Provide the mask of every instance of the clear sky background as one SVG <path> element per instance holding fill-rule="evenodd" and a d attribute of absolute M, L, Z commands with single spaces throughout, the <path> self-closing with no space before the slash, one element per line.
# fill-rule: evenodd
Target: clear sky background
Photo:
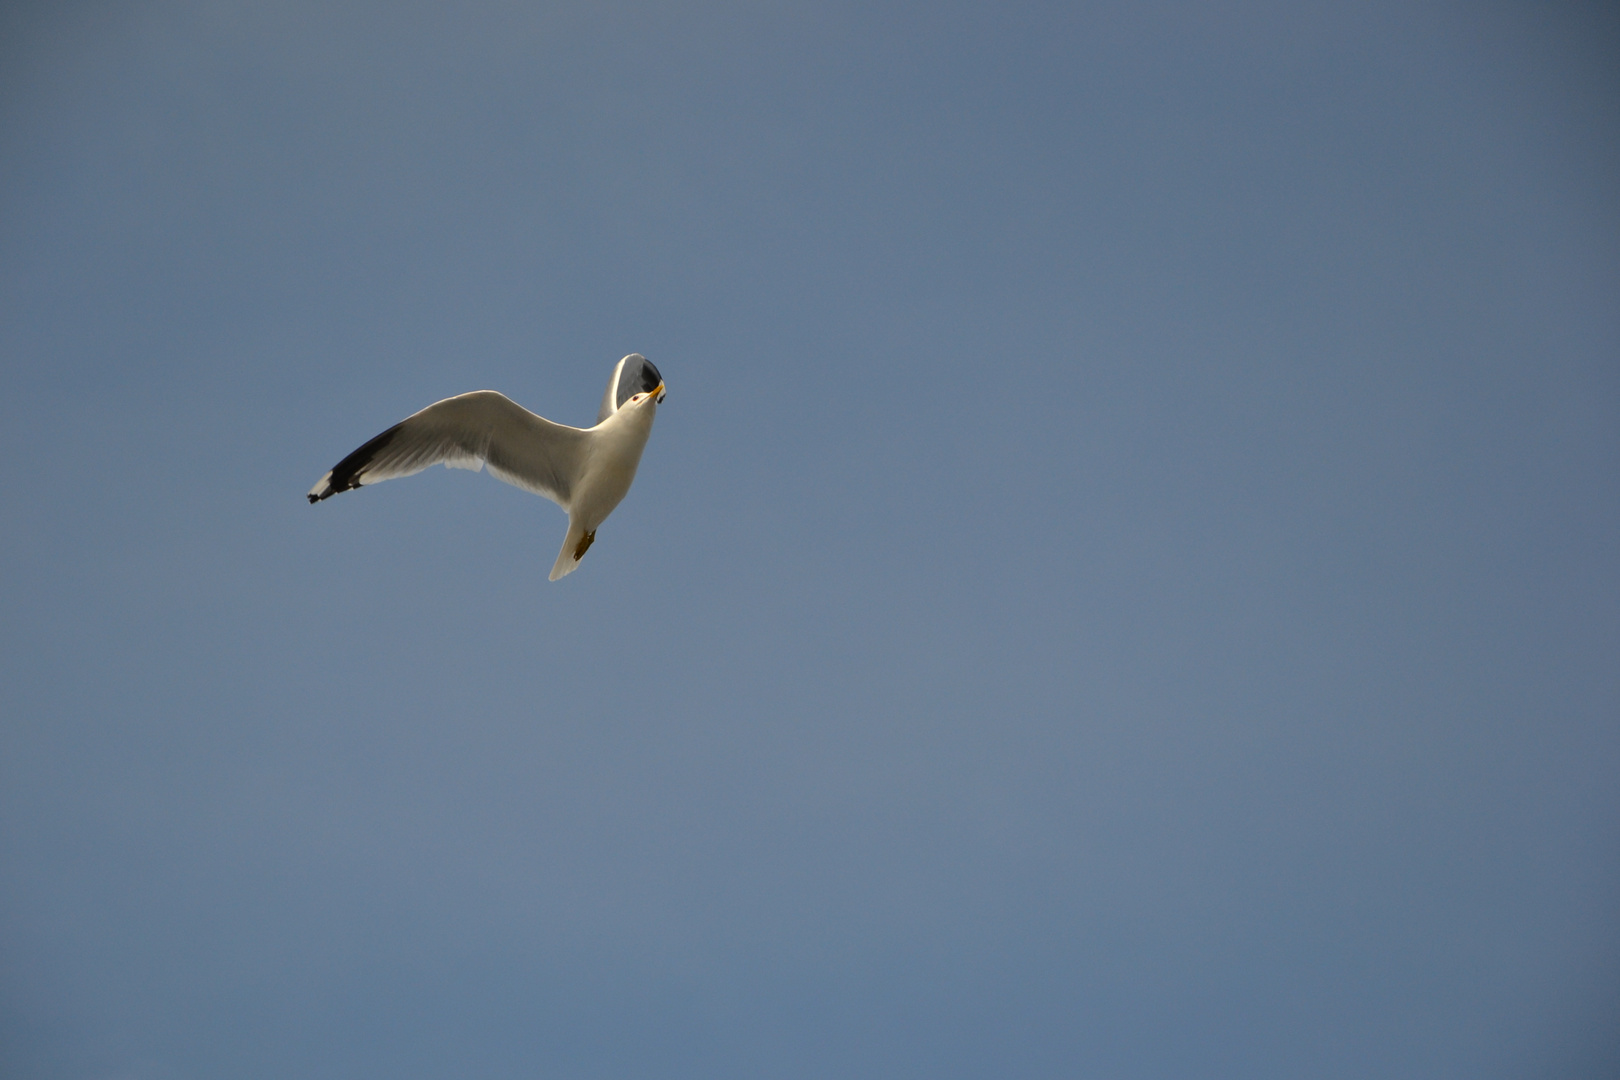
<path fill-rule="evenodd" d="M 1620 18 L 1601 4 L 1288 3 L 1229 4 L 11 3 L 0 9 L 0 1072 L 11 1078 L 1368 1078 L 1614 1077 L 1620 1061 Z M 634 350 L 658 363 L 670 385 L 635 486 L 574 576 L 545 581 L 565 526 L 555 506 L 483 476 L 439 470 L 309 507 L 303 492 L 358 443 L 439 397 L 490 387 L 559 422 L 590 423 L 613 362 Z"/>

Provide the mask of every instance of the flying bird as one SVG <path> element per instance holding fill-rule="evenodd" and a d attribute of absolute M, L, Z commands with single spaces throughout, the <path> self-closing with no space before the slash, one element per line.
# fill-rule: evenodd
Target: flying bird
<path fill-rule="evenodd" d="M 416 474 L 436 464 L 479 472 L 486 465 L 495 478 L 550 499 L 569 515 L 568 531 L 549 577 L 552 582 L 573 571 L 594 541 L 597 528 L 628 493 L 666 388 L 658 369 L 642 355 L 632 353 L 615 365 L 594 427 L 582 429 L 554 423 L 528 411 L 498 392 L 485 390 L 458 395 L 432 404 L 366 442 L 326 473 L 307 495 L 311 505 L 349 489 Z"/>

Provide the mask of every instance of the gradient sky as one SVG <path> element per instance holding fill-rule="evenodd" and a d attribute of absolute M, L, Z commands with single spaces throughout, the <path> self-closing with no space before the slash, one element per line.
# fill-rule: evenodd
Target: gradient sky
<path fill-rule="evenodd" d="M 7 3 L 0 11 L 0 994 L 0 1072 L 56 1080 L 263 1078 L 1598 1078 L 1620 1074 L 1620 17 L 1599 3 L 670 4 Z M 636 485 L 572 577 L 545 581 L 565 525 L 555 506 L 485 477 L 437 470 L 309 507 L 303 492 L 358 443 L 434 399 L 487 386 L 559 422 L 589 424 L 614 361 L 634 350 L 670 382 Z"/>

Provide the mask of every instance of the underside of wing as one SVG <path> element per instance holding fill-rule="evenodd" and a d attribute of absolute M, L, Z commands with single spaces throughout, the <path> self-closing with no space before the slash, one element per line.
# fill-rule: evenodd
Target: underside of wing
<path fill-rule="evenodd" d="M 544 420 L 495 391 L 479 391 L 439 401 L 373 438 L 338 463 L 307 495 L 312 504 L 342 491 L 414 474 L 436 464 L 476 471 L 487 465 L 496 478 L 543 496 L 567 508 L 584 460 L 585 431 Z"/>
<path fill-rule="evenodd" d="M 651 393 L 663 380 L 656 367 L 638 352 L 625 356 L 615 367 L 599 410 L 597 422 L 600 423 L 614 413 L 635 393 Z"/>

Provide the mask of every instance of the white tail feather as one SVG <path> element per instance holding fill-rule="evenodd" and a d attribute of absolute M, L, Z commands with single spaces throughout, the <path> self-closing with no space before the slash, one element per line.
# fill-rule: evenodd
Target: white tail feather
<path fill-rule="evenodd" d="M 549 581 L 555 581 L 568 574 L 578 567 L 583 554 L 579 549 L 585 535 L 585 531 L 582 524 L 571 516 L 568 529 L 556 561 L 549 575 Z"/>

